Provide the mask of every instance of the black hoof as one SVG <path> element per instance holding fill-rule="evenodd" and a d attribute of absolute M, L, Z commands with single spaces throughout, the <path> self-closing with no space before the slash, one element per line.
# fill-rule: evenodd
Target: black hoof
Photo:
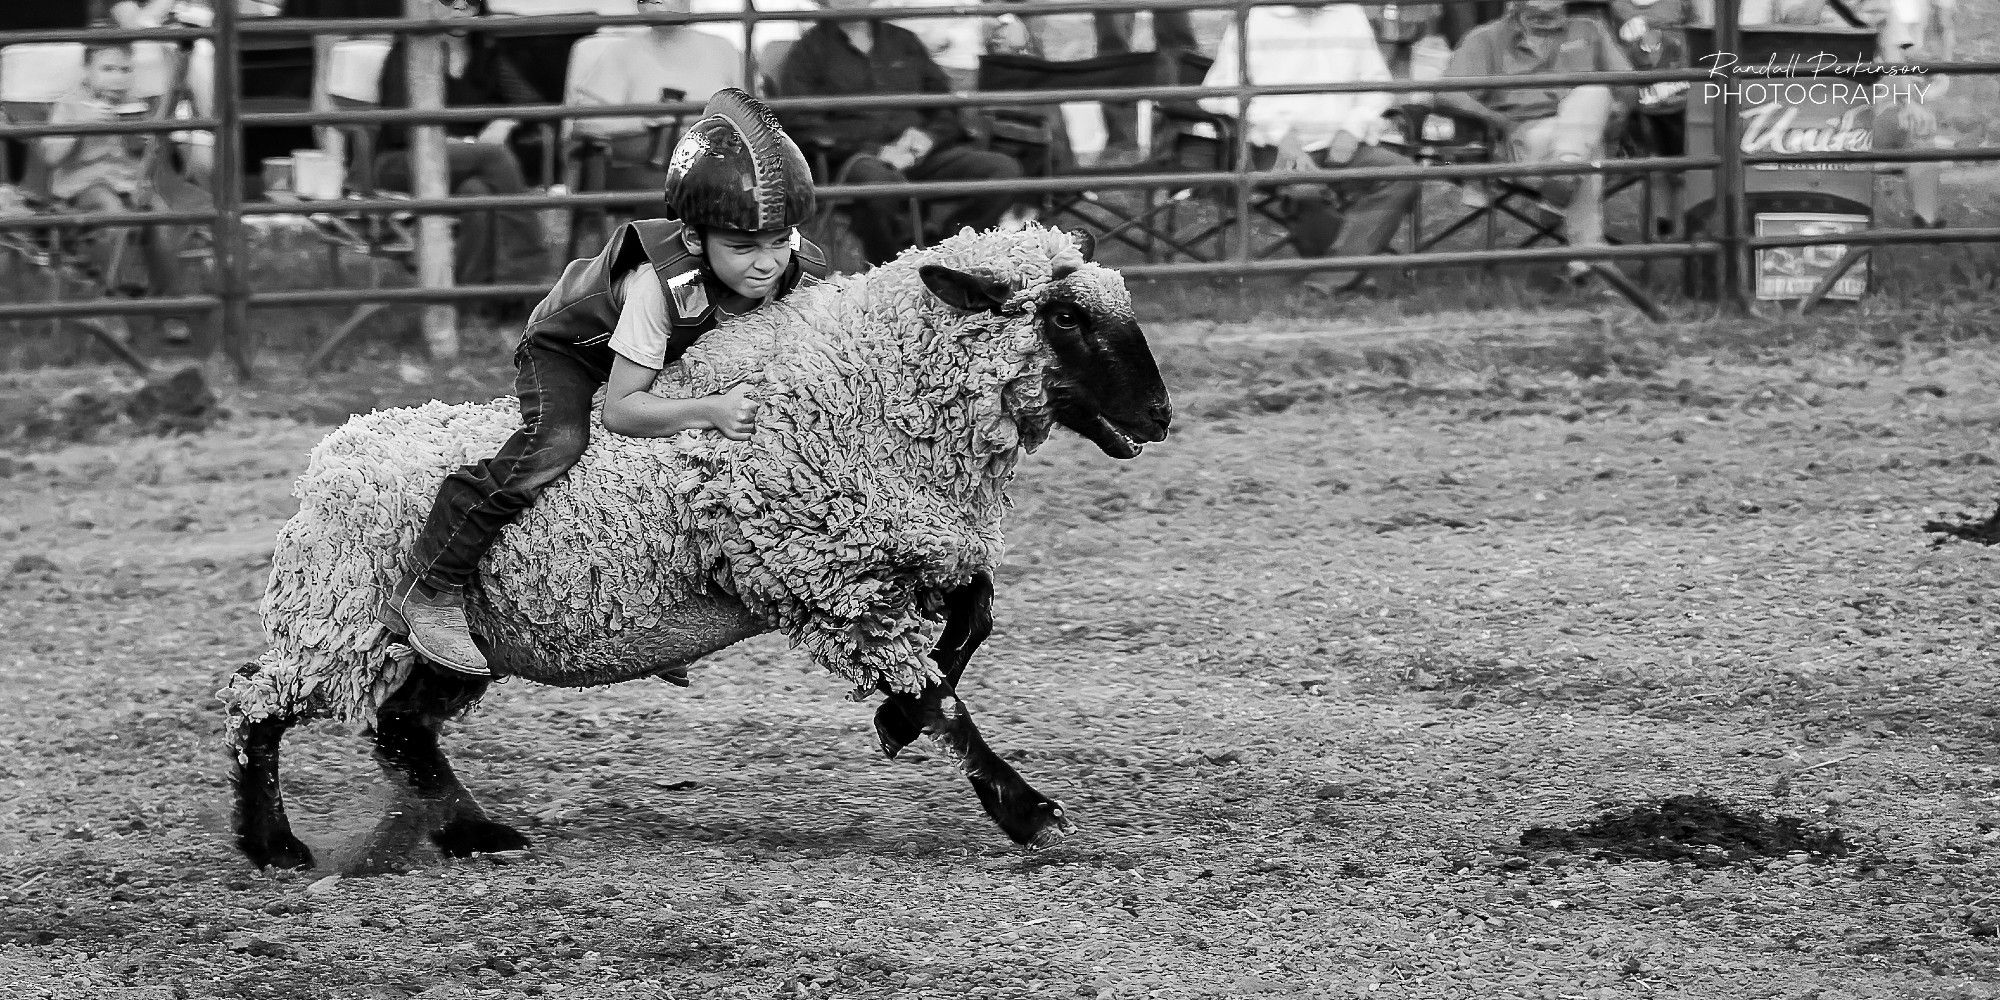
<path fill-rule="evenodd" d="M 431 839 L 444 854 L 454 857 L 465 857 L 477 854 L 520 850 L 526 848 L 530 842 L 526 836 L 510 826 L 488 820 L 457 819 L 431 834 Z"/>
<path fill-rule="evenodd" d="M 1030 850 L 1052 847 L 1078 828 L 1067 816 L 1062 804 L 1058 801 L 1037 795 L 1032 798 L 1016 800 L 988 811 L 1012 841 Z"/>
<path fill-rule="evenodd" d="M 920 725 L 910 717 L 908 712 L 894 701 L 886 701 L 877 707 L 874 717 L 874 724 L 883 753 L 890 759 L 895 759 L 901 750 L 918 739 L 922 732 Z"/>
<path fill-rule="evenodd" d="M 238 839 L 238 847 L 258 868 L 277 868 L 302 870 L 315 868 L 315 857 L 307 845 L 288 832 L 279 835 L 256 838 L 245 836 Z"/>

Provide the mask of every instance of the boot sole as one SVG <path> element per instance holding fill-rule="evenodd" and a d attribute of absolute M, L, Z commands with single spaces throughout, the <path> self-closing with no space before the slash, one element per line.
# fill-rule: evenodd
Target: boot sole
<path fill-rule="evenodd" d="M 483 665 L 473 666 L 460 665 L 437 655 L 426 647 L 413 632 L 406 619 L 390 602 L 384 601 L 378 610 L 378 619 L 393 632 L 402 636 L 413 649 L 427 660 L 450 671 L 471 676 L 484 677 L 493 676 L 489 668 Z"/>

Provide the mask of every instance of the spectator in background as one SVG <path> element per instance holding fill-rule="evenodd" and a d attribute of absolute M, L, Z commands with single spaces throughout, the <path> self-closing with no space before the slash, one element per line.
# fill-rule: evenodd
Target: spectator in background
<path fill-rule="evenodd" d="M 1612 88 L 1599 84 L 1571 88 L 1527 87 L 1435 94 L 1434 104 L 1445 113 L 1483 123 L 1509 159 L 1527 162 L 1551 160 L 1579 164 L 1603 158 L 1608 126 L 1623 114 Z M 1599 19 L 1568 16 L 1563 0 L 1516 0 L 1505 17 L 1467 33 L 1447 64 L 1445 78 L 1630 71 L 1629 61 Z M 1564 210 L 1567 241 L 1573 246 L 1600 246 L 1605 243 L 1602 214 L 1603 175 L 1556 175 L 1543 179 L 1542 196 Z"/>
<path fill-rule="evenodd" d="M 1869 27 L 1877 30 L 1877 58 L 1885 64 L 1905 64 L 1953 60 L 1956 40 L 1956 0 L 1858 0 L 1848 8 Z M 1872 120 L 1873 148 L 1887 150 L 1953 147 L 1952 137 L 1941 134 L 1936 113 L 1923 102 L 1940 98 L 1950 77 L 1910 74 L 1885 79 L 1895 90 L 1887 105 L 1876 108 Z M 1764 0 L 1744 6 L 1740 15 L 1743 27 L 1767 24 L 1848 27 L 1850 22 L 1826 0 Z M 1911 193 L 1913 224 L 1920 228 L 1943 228 L 1941 187 L 1943 163 L 1908 163 L 1903 171 Z"/>
<path fill-rule="evenodd" d="M 693 29 L 720 37 L 739 48 L 754 50 L 759 58 L 758 72 L 768 79 L 777 67 L 764 57 L 773 45 L 787 45 L 796 41 L 811 24 L 807 22 L 760 19 L 752 26 L 723 22 L 705 22 L 692 25 Z M 777 12 L 800 11 L 815 11 L 820 8 L 812 0 L 692 0 L 692 13 L 742 12 L 753 2 L 758 13 L 767 15 Z"/>
<path fill-rule="evenodd" d="M 1239 71 L 1236 26 L 1230 25 L 1203 85 L 1220 86 L 1390 81 L 1391 77 L 1366 13 L 1352 4 L 1253 7 L 1246 20 L 1249 74 Z M 1267 95 L 1251 99 L 1245 124 L 1258 169 L 1411 168 L 1410 160 L 1378 146 L 1393 99 L 1387 92 Z M 1408 180 L 1295 184 L 1282 190 L 1281 211 L 1292 245 L 1301 258 L 1377 254 L 1384 251 L 1421 193 L 1418 181 Z M 1364 278 L 1352 272 L 1322 272 L 1306 279 L 1307 286 L 1326 294 L 1355 288 Z M 1214 113 L 1233 116 L 1240 110 L 1236 98 L 1203 98 L 1201 105 Z M 1344 218 L 1332 200 L 1336 191 L 1352 200 Z"/>
<path fill-rule="evenodd" d="M 742 52 L 730 40 L 683 23 L 667 23 L 621 38 L 604 57 L 581 69 L 574 96 L 575 103 L 586 105 L 645 104 L 670 100 L 703 103 L 722 88 L 746 88 Z M 572 126 L 577 134 L 606 142 L 611 150 L 606 180 L 610 190 L 664 189 L 665 164 L 657 155 L 672 146 L 684 124 L 692 124 L 699 114 L 579 118 Z M 641 0 L 640 12 L 689 14 L 692 0 Z M 642 211 L 659 213 L 665 207 L 649 205 Z"/>
<path fill-rule="evenodd" d="M 1913 68 L 1935 63 L 1950 63 L 1957 58 L 1957 0 L 1892 0 L 1885 14 L 1881 44 L 1883 62 L 1910 64 Z M 1877 148 L 1918 148 L 1953 149 L 1957 142 L 1942 128 L 1935 113 L 1926 103 L 1942 100 L 1951 84 L 1952 76 L 1915 74 L 1890 81 L 1903 84 L 1906 97 L 1894 103 L 1895 134 L 1886 134 L 1878 123 Z M 1906 163 L 1904 172 L 1912 195 L 1914 223 L 1919 228 L 1944 228 L 1949 224 L 1942 214 L 1941 182 L 1944 163 Z M 1925 87 L 1921 102 L 1914 97 L 1918 85 Z"/>
<path fill-rule="evenodd" d="M 118 0 L 108 8 L 108 21 L 118 28 L 135 29 L 187 24 L 205 25 L 212 22 L 211 0 Z M 202 38 L 185 49 L 187 62 L 182 82 L 187 98 L 175 111 L 180 117 L 212 117 L 215 103 L 213 42 Z M 181 94 L 169 94 L 177 54 L 172 43 L 144 41 L 134 42 L 134 96 L 181 101 Z M 176 133 L 175 137 L 190 175 L 207 185 L 213 170 L 213 133 Z"/>
<path fill-rule="evenodd" d="M 148 209 L 157 205 L 177 211 L 205 210 L 212 204 L 205 193 L 155 165 L 150 175 L 135 148 L 144 144 L 122 135 L 53 135 L 40 138 L 43 156 L 50 169 L 50 195 L 81 212 L 113 212 Z M 126 115 L 134 69 L 132 50 L 127 43 L 105 43 L 86 47 L 84 81 L 55 104 L 49 120 L 51 124 L 109 122 Z M 99 231 L 94 246 L 101 275 L 110 273 L 118 245 L 135 238 L 145 248 L 150 292 L 156 297 L 176 297 L 182 293 L 178 253 L 186 237 L 185 226 L 156 226 L 143 233 L 125 227 L 126 240 L 119 239 L 119 226 Z M 162 337 L 170 342 L 185 342 L 191 338 L 186 320 L 175 317 L 162 322 Z M 130 338 L 121 318 L 107 320 L 107 329 L 120 341 Z"/>
<path fill-rule="evenodd" d="M 953 90 L 968 91 L 976 89 L 979 60 L 985 49 L 986 28 L 981 17 L 917 18 L 889 22 L 909 31 L 921 40 L 933 60 L 945 73 Z M 892 9 L 931 6 L 953 6 L 965 0 L 874 0 L 873 6 Z"/>
<path fill-rule="evenodd" d="M 459 284 L 528 283 L 544 280 L 548 263 L 542 228 L 532 208 L 462 213 L 456 243 L 456 276 Z M 514 195 L 528 191 L 519 163 L 506 143 L 519 122 L 505 118 L 484 122 L 445 124 L 447 165 L 453 193 L 461 195 Z M 446 37 L 445 106 L 450 107 L 539 103 L 538 95 L 506 57 L 482 40 L 474 40 L 463 30 L 452 30 Z M 408 127 L 388 124 L 381 129 L 375 166 L 377 183 L 386 190 L 412 190 Z M 404 36 L 398 36 L 383 67 L 381 106 L 400 109 L 409 105 Z M 442 20 L 463 20 L 486 14 L 483 0 L 432 0 L 434 15 Z M 499 307 L 503 321 L 518 306 Z"/>
<path fill-rule="evenodd" d="M 851 183 L 888 183 L 906 180 L 978 180 L 1020 177 L 1023 168 L 1009 157 L 974 147 L 957 111 L 950 108 L 881 108 L 867 110 L 784 113 L 786 127 L 811 156 L 816 147 L 826 158 L 828 172 Z M 854 16 L 821 22 L 805 33 L 779 69 L 778 90 L 781 95 L 846 95 L 950 92 L 950 81 L 915 34 L 866 13 L 871 0 L 821 0 L 826 8 Z M 871 264 L 883 263 L 911 245 L 912 220 L 900 219 L 900 198 L 883 198 L 864 203 L 852 214 L 852 228 Z M 997 224 L 1016 198 L 1006 192 L 951 200 L 955 205 L 935 230 L 948 233 L 966 225 L 980 230 Z"/>

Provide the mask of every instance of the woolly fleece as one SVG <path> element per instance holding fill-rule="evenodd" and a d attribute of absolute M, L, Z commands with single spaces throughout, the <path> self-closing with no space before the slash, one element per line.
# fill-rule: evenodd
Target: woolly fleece
<path fill-rule="evenodd" d="M 1083 261 L 1070 236 L 1034 227 L 1016 233 L 963 233 L 869 272 L 818 284 L 709 333 L 657 382 L 654 392 L 675 398 L 712 394 L 744 381 L 759 404 L 759 431 L 741 443 L 705 431 L 647 440 L 595 431 L 585 459 L 500 536 L 469 596 L 468 612 L 510 671 L 547 683 L 586 685 L 630 679 L 661 668 L 657 631 L 665 610 L 707 594 L 738 599 L 756 620 L 712 649 L 760 631 L 783 630 L 820 665 L 853 683 L 860 698 L 881 682 L 914 693 L 938 675 L 927 655 L 938 624 L 924 613 L 923 593 L 956 586 L 1001 562 L 1005 490 L 1021 454 L 1045 440 L 1051 421 L 1043 372 L 1053 358 L 1035 317 L 1056 286 L 1056 268 L 1079 268 L 1061 284 L 1094 311 L 1130 310 L 1129 296 L 1116 272 Z M 491 455 L 520 424 L 514 399 L 480 405 L 431 404 L 358 416 L 320 441 L 294 490 L 301 508 L 279 533 L 262 614 L 272 648 L 222 691 L 232 719 L 327 717 L 365 725 L 408 672 L 372 611 L 395 579 L 445 474 Z M 1015 292 L 999 313 L 960 313 L 934 298 L 917 274 L 926 262 L 1002 277 Z"/>

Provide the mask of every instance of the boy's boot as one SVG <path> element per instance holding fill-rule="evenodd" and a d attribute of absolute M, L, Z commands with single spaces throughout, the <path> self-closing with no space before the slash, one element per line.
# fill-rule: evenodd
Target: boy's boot
<path fill-rule="evenodd" d="M 410 646 L 427 659 L 450 670 L 474 676 L 491 676 L 486 660 L 472 640 L 460 595 L 427 587 L 414 573 L 405 575 L 378 609 L 377 619 L 396 633 L 405 636 Z"/>

